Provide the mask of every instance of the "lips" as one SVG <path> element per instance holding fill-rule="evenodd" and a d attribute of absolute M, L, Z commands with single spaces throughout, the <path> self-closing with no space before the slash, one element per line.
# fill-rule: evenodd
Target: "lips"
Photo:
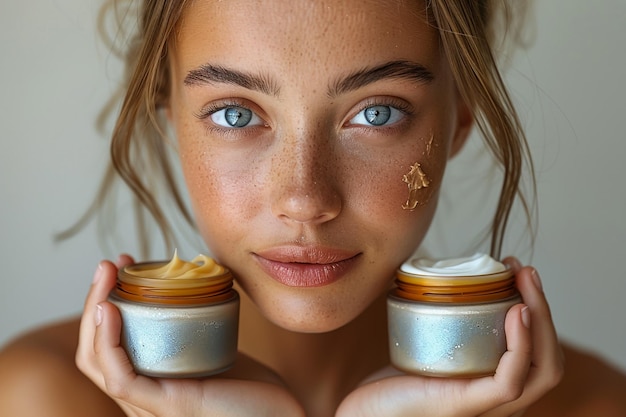
<path fill-rule="evenodd" d="M 285 246 L 254 253 L 252 254 L 264 272 L 277 281 L 285 285 L 293 287 L 318 287 L 328 285 L 340 279 L 354 267 L 360 257 L 359 253 L 329 248 L 315 247 Z"/>

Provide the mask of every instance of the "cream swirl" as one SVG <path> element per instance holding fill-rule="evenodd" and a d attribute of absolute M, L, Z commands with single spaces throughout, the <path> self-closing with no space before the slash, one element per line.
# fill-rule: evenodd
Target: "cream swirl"
<path fill-rule="evenodd" d="M 171 260 L 166 264 L 156 268 L 147 269 L 143 269 L 136 271 L 127 268 L 127 272 L 132 275 L 148 278 L 177 279 L 188 279 L 217 276 L 224 274 L 226 272 L 226 268 L 218 264 L 213 258 L 200 254 L 190 261 L 185 261 L 179 258 L 176 250 Z"/>
<path fill-rule="evenodd" d="M 464 277 L 490 274 L 502 272 L 506 270 L 505 266 L 488 255 L 480 253 L 477 253 L 469 257 L 465 257 L 439 260 L 434 260 L 426 258 L 414 258 L 407 261 L 400 268 L 402 272 L 416 275 L 433 276 L 450 277 L 459 276 Z"/>

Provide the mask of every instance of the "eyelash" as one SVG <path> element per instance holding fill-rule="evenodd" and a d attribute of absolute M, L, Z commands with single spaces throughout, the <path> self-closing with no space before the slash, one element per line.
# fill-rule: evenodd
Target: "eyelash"
<path fill-rule="evenodd" d="M 381 130 L 394 129 L 407 122 L 406 117 L 414 116 L 415 112 L 413 106 L 401 100 L 390 98 L 373 98 L 367 100 L 359 106 L 357 111 L 350 116 L 344 126 L 370 130 L 378 132 L 381 132 Z M 349 123 L 354 117 L 368 108 L 374 107 L 376 106 L 387 106 L 395 109 L 401 112 L 405 117 L 398 122 L 391 125 L 378 126 L 370 125 L 350 125 Z"/>
<path fill-rule="evenodd" d="M 375 126 L 370 126 L 361 124 L 357 125 L 350 125 L 349 121 L 353 119 L 356 115 L 370 107 L 381 106 L 386 106 L 391 107 L 399 111 L 405 116 L 413 116 L 415 112 L 414 107 L 404 101 L 391 98 L 373 98 L 365 101 L 359 106 L 357 111 L 352 114 L 344 125 L 346 127 L 352 127 L 369 130 L 380 133 L 383 130 L 390 130 L 395 129 L 407 122 L 406 117 L 399 121 L 391 125 Z M 235 107 L 240 107 L 248 109 L 259 115 L 250 108 L 251 106 L 241 101 L 233 99 L 216 103 L 211 103 L 202 109 L 194 116 L 200 120 L 205 120 L 210 117 L 215 113 L 228 108 Z M 225 134 L 241 133 L 251 128 L 225 128 L 211 123 L 207 123 L 207 131 L 218 132 Z"/>
<path fill-rule="evenodd" d="M 195 115 L 198 119 L 203 120 L 209 117 L 214 113 L 221 110 L 231 107 L 245 107 L 243 103 L 235 100 L 226 101 L 217 103 L 211 103 L 203 108 L 197 113 Z"/>
<path fill-rule="evenodd" d="M 222 110 L 235 107 L 247 108 L 258 116 L 258 112 L 253 111 L 249 104 L 247 104 L 242 101 L 234 99 L 230 99 L 228 100 L 209 104 L 196 113 L 195 117 L 203 121 L 210 118 L 214 114 Z M 219 133 L 223 135 L 232 135 L 246 133 L 250 131 L 250 129 L 258 126 L 253 126 L 245 128 L 228 128 L 217 125 L 209 121 L 205 123 L 207 132 L 215 133 Z"/>

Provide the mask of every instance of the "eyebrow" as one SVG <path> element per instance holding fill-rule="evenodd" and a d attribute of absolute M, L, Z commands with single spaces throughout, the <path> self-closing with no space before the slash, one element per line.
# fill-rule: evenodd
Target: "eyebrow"
<path fill-rule="evenodd" d="M 184 84 L 188 86 L 193 86 L 207 84 L 223 83 L 237 85 L 247 89 L 258 91 L 267 95 L 278 96 L 280 92 L 278 85 L 271 77 L 261 74 L 256 74 L 246 73 L 216 65 L 207 64 L 189 71 L 184 80 Z"/>
<path fill-rule="evenodd" d="M 376 66 L 362 69 L 352 73 L 345 77 L 338 80 L 330 86 L 328 94 L 333 97 L 352 91 L 384 79 L 402 79 L 416 82 L 422 84 L 426 84 L 432 82 L 435 78 L 434 74 L 424 66 L 418 63 L 409 61 L 399 60 L 389 62 Z"/>
<path fill-rule="evenodd" d="M 330 85 L 328 89 L 328 96 L 333 97 L 355 90 L 384 79 L 402 79 L 424 84 L 432 82 L 435 77 L 433 73 L 421 64 L 409 61 L 398 60 L 371 67 L 364 68 L 339 79 Z M 268 95 L 277 96 L 281 93 L 277 82 L 269 76 L 262 74 L 245 73 L 240 71 L 210 64 L 206 64 L 189 71 L 184 80 L 184 85 L 191 86 L 220 83 L 237 85 L 247 89 L 258 91 Z"/>

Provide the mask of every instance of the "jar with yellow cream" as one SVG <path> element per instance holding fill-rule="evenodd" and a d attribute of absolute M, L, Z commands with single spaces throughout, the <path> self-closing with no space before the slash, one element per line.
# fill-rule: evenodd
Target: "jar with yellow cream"
<path fill-rule="evenodd" d="M 172 261 L 139 263 L 120 269 L 116 287 L 108 298 L 119 309 L 122 319 L 122 343 L 137 373 L 149 376 L 174 378 L 203 377 L 224 371 L 233 365 L 237 352 L 239 305 L 239 295 L 233 288 L 233 278 L 229 270 L 209 257 L 201 255 L 189 262 L 183 261 L 175 253 Z"/>

